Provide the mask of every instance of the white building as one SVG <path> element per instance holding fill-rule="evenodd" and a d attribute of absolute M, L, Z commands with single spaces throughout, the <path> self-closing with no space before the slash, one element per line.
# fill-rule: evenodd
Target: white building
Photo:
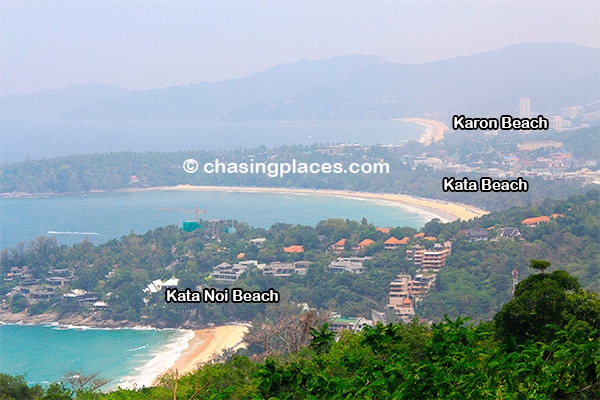
<path fill-rule="evenodd" d="M 530 101 L 531 100 L 527 97 L 521 97 L 519 100 L 519 117 L 522 118 L 531 118 Z"/>

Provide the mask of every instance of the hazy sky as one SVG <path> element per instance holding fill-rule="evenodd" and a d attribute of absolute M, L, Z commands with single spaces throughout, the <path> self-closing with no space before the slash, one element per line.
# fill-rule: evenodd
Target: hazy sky
<path fill-rule="evenodd" d="M 84 83 L 97 82 L 137 90 L 242 77 L 278 64 L 293 62 L 303 58 L 318 59 L 357 53 L 377 55 L 389 61 L 406 62 L 425 62 L 485 51 L 523 42 L 569 42 L 600 48 L 600 1 L 369 1 L 303 1 L 283 0 L 261 1 L 107 1 L 0 1 L 0 94 L 24 93 Z"/>

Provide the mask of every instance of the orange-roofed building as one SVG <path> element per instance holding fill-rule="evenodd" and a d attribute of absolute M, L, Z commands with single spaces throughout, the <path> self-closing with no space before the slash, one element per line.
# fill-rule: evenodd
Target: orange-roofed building
<path fill-rule="evenodd" d="M 377 231 L 381 232 L 385 234 L 389 234 L 390 232 L 390 228 L 376 228 L 376 232 Z"/>
<path fill-rule="evenodd" d="M 371 239 L 368 238 L 363 240 L 358 244 L 358 248 L 361 249 L 365 248 L 369 246 L 375 242 Z"/>
<path fill-rule="evenodd" d="M 304 252 L 304 247 L 300 245 L 291 245 L 293 246 L 284 247 L 284 249 L 283 249 L 285 253 L 300 253 Z"/>
<path fill-rule="evenodd" d="M 549 222 L 550 218 L 547 216 L 539 216 L 541 217 L 537 217 L 527 218 L 522 221 L 521 224 L 529 226 L 536 226 L 543 222 Z"/>
<path fill-rule="evenodd" d="M 401 304 L 396 305 L 391 307 L 388 305 L 402 320 L 403 322 L 407 323 L 411 321 L 415 316 L 415 311 L 413 303 L 409 298 L 404 298 Z"/>
<path fill-rule="evenodd" d="M 243 253 L 239 253 L 237 256 L 238 259 L 241 259 L 245 257 L 245 253 L 241 252 Z"/>
<path fill-rule="evenodd" d="M 344 251 L 346 242 L 348 240 L 345 238 L 339 240 L 334 244 L 331 247 L 334 252 L 339 252 Z"/>
<path fill-rule="evenodd" d="M 393 250 L 404 244 L 406 244 L 408 241 L 398 239 L 393 236 L 389 238 L 384 242 L 384 249 L 387 250 Z"/>
<path fill-rule="evenodd" d="M 425 240 L 432 241 L 434 241 L 434 243 L 437 239 L 435 237 L 427 236 L 422 238 Z"/>
<path fill-rule="evenodd" d="M 563 217 L 563 215 L 561 214 L 553 214 L 552 213 L 551 218 L 555 219 L 559 217 Z"/>
<path fill-rule="evenodd" d="M 415 238 L 424 238 L 425 236 L 424 232 L 421 232 L 416 234 L 412 237 Z"/>

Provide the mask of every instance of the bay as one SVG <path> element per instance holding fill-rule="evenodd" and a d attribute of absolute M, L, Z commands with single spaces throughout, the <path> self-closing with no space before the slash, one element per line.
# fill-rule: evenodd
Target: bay
<path fill-rule="evenodd" d="M 279 222 L 313 226 L 320 221 L 330 218 L 361 220 L 364 216 L 368 221 L 380 226 L 402 226 L 421 227 L 435 215 L 402 207 L 392 202 L 376 202 L 337 196 L 239 192 L 231 191 L 168 191 L 113 192 L 29 198 L 0 198 L 0 248 L 12 247 L 21 242 L 27 242 L 39 236 L 55 236 L 59 244 L 72 244 L 80 242 L 87 237 L 93 244 L 100 244 L 114 238 L 119 238 L 132 232 L 142 234 L 159 226 L 174 225 L 181 226 L 182 222 L 195 219 L 195 213 L 191 211 L 169 210 L 164 209 L 185 209 L 192 210 L 197 207 L 207 211 L 199 216 L 204 219 L 230 219 L 247 222 L 251 226 L 268 229 L 272 224 Z"/>

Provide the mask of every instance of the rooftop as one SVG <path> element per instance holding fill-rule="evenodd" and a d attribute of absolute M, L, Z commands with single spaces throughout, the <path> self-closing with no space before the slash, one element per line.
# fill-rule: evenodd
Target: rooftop
<path fill-rule="evenodd" d="M 283 249 L 285 253 L 299 253 L 304 252 L 304 247 L 300 245 L 291 245 L 293 246 L 284 247 L 284 249 Z"/>

